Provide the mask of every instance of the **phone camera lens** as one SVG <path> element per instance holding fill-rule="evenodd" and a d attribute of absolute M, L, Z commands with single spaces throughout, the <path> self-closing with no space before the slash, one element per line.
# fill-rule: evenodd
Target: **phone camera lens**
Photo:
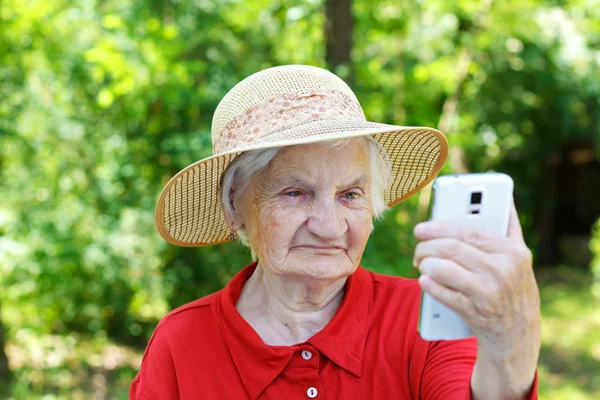
<path fill-rule="evenodd" d="M 471 195 L 471 204 L 481 204 L 482 196 L 482 192 L 472 192 Z"/>

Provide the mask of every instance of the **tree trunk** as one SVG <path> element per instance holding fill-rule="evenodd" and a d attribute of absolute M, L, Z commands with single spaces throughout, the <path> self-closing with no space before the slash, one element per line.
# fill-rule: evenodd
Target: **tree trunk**
<path fill-rule="evenodd" d="M 327 0 L 325 5 L 326 9 L 325 35 L 326 43 L 326 63 L 328 68 L 342 77 L 347 83 L 351 84 L 353 80 L 353 71 L 351 57 L 353 29 L 352 4 L 352 0 Z"/>
<path fill-rule="evenodd" d="M 9 367 L 8 359 L 4 350 L 5 349 L 6 341 L 5 328 L 0 318 L 0 388 L 5 388 L 9 387 L 12 378 L 12 374 Z M 1 304 L 0 302 L 0 316 L 1 314 Z"/>
<path fill-rule="evenodd" d="M 560 166 L 561 155 L 556 153 L 550 155 L 549 159 L 546 163 L 545 176 L 549 179 L 545 179 L 545 183 L 541 198 L 536 208 L 535 219 L 536 231 L 539 232 L 538 247 L 538 254 L 536 266 L 549 266 L 556 265 L 558 261 L 558 245 L 556 223 L 556 217 L 558 188 L 557 184 L 559 177 L 558 171 Z"/>

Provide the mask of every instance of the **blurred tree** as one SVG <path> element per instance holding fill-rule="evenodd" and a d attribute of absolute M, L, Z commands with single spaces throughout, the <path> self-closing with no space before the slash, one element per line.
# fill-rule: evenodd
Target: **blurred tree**
<path fill-rule="evenodd" d="M 352 0 L 326 0 L 325 5 L 326 16 L 325 29 L 326 49 L 325 58 L 327 67 L 339 75 L 351 85 L 353 84 L 353 70 L 351 57 L 353 32 L 353 27 Z"/>

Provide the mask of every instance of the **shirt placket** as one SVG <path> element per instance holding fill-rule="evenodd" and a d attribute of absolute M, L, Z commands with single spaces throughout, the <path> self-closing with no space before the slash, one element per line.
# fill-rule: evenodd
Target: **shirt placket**
<path fill-rule="evenodd" d="M 321 386 L 321 382 L 320 378 L 318 374 L 319 364 L 319 354 L 317 350 L 311 346 L 308 347 L 300 351 L 300 356 L 306 365 L 308 365 L 314 373 L 314 378 L 309 380 L 306 384 L 308 386 L 306 390 L 306 394 L 307 398 L 311 399 L 320 398 L 324 398 L 323 394 L 323 390 Z M 320 392 L 321 396 L 318 396 Z"/>
<path fill-rule="evenodd" d="M 325 399 L 324 391 L 319 374 L 319 365 L 321 356 L 317 349 L 309 344 L 304 344 L 297 347 L 289 363 L 274 383 L 265 393 L 270 394 L 264 398 L 269 398 L 276 393 L 280 396 L 276 398 L 309 399 Z M 285 393 L 283 397 L 281 395 Z"/>
<path fill-rule="evenodd" d="M 315 399 L 324 399 L 324 392 L 319 374 L 319 367 L 320 355 L 317 349 L 309 345 L 306 345 L 299 349 L 293 358 L 294 365 L 306 370 L 308 372 L 302 375 L 306 381 L 300 384 L 301 389 L 304 389 L 304 397 L 298 396 L 298 398 Z"/>

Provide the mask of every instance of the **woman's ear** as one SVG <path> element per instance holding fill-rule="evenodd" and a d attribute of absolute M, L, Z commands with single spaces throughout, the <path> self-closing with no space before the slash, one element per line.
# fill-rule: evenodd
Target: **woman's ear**
<path fill-rule="evenodd" d="M 244 226 L 243 218 L 239 211 L 239 202 L 235 200 L 232 195 L 230 199 L 230 205 L 229 210 L 224 209 L 224 213 L 226 222 L 228 226 L 231 230 L 236 231 L 240 229 Z"/>

